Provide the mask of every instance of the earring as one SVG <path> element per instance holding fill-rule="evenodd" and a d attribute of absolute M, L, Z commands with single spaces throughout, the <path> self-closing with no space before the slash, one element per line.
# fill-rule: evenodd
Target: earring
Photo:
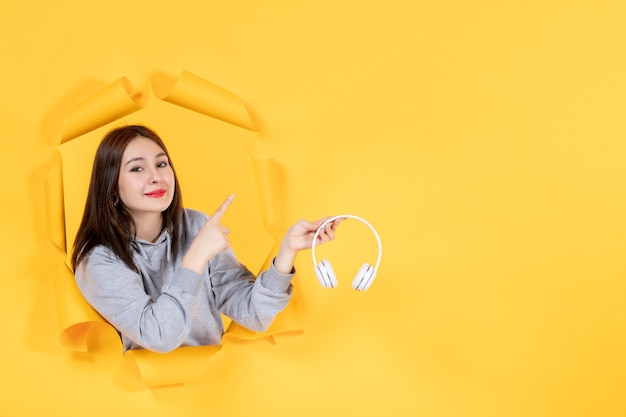
<path fill-rule="evenodd" d="M 119 197 L 116 196 L 115 201 L 114 200 L 113 204 L 116 208 L 119 204 Z"/>

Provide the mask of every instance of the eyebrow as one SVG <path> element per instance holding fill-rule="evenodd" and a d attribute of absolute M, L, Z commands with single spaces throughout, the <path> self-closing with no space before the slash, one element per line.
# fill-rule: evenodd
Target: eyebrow
<path fill-rule="evenodd" d="M 143 160 L 146 159 L 143 157 L 134 157 L 136 158 L 131 158 L 131 159 L 127 161 L 125 165 L 131 164 L 131 163 Z M 167 154 L 164 152 L 162 152 L 155 155 L 155 159 L 165 156 L 167 157 Z"/>

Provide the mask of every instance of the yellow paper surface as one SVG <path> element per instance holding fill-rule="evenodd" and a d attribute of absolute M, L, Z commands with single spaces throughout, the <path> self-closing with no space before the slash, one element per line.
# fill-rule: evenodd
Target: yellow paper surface
<path fill-rule="evenodd" d="M 79 103 L 65 116 L 64 125 L 61 143 L 66 142 L 94 129 L 114 121 L 134 112 L 147 105 L 148 98 L 140 92 L 136 92 L 130 81 L 125 76 L 119 79 L 96 94 Z"/>
<path fill-rule="evenodd" d="M 206 2 L 182 0 L 174 3 L 110 0 L 105 3 L 0 1 L 0 123 L 2 127 L 0 277 L 5 298 L 0 304 L 2 416 L 149 415 L 153 417 L 242 416 L 581 417 L 626 415 L 626 303 L 626 240 L 625 53 L 626 3 L 622 0 L 528 1 L 318 1 L 313 4 L 279 1 Z M 337 239 L 318 253 L 331 261 L 340 285 L 331 291 L 319 286 L 306 250 L 296 260 L 295 299 L 303 331 L 299 336 L 235 344 L 228 335 L 220 352 L 199 364 L 207 371 L 187 383 L 147 389 L 136 361 L 127 361 L 108 326 L 96 323 L 85 332 L 87 352 L 71 351 L 59 342 L 56 283 L 63 267 L 58 225 L 49 228 L 61 205 L 47 212 L 46 183 L 57 145 L 63 156 L 63 201 L 68 251 L 84 201 L 94 146 L 110 126 L 148 121 L 167 141 L 183 184 L 185 204 L 211 213 L 230 192 L 237 196 L 225 217 L 238 255 L 256 271 L 266 260 L 284 228 L 298 220 L 342 213 L 358 214 L 378 227 L 386 253 L 372 289 L 358 294 L 349 284 L 362 262 L 375 260 L 375 245 L 348 221 L 341 225 Z M 261 143 L 273 152 L 248 154 L 273 158 L 279 170 L 276 185 L 282 197 L 261 204 L 253 164 L 247 155 L 254 132 L 155 97 L 150 81 L 155 70 L 173 75 L 176 82 L 185 70 L 236 94 L 263 128 Z M 127 115 L 60 144 L 65 119 L 76 105 L 122 78 L 132 81 L 131 94 L 121 85 L 114 91 Z M 264 229 L 267 207 L 284 211 L 270 220 L 271 233 Z M 136 91 L 150 98 L 144 107 L 130 98 Z"/>
<path fill-rule="evenodd" d="M 124 355 L 124 360 L 134 362 L 139 369 L 143 380 L 146 385 L 152 387 L 158 387 L 170 385 L 183 384 L 196 379 L 203 373 L 211 356 L 218 352 L 222 346 L 195 346 L 193 347 L 181 347 L 169 353 L 163 354 L 145 350 L 129 350 Z"/>
<path fill-rule="evenodd" d="M 178 79 L 163 73 L 155 74 L 152 79 L 152 87 L 155 94 L 158 98 L 186 108 L 250 130 L 255 130 L 245 104 L 233 93 L 213 83 L 187 71 L 183 71 Z"/>
<path fill-rule="evenodd" d="M 282 176 L 280 167 L 276 160 L 270 156 L 254 153 L 250 153 L 252 167 L 259 192 L 260 200 L 262 204 L 261 210 L 265 226 L 269 232 L 275 234 L 276 238 L 280 240 L 279 232 L 284 229 L 284 210 L 285 198 L 282 185 Z"/>
<path fill-rule="evenodd" d="M 90 326 L 95 323 L 102 324 L 106 324 L 106 321 L 94 310 L 89 305 L 84 299 L 77 286 L 72 272 L 66 265 L 60 265 L 56 272 L 55 281 L 55 289 L 56 301 L 61 343 L 70 350 L 86 352 L 88 350 L 87 341 L 87 336 Z"/>
<path fill-rule="evenodd" d="M 63 188 L 62 169 L 60 163 L 49 172 L 45 185 L 45 191 L 46 211 L 47 219 L 46 223 L 48 234 L 52 242 L 62 251 L 66 250 L 63 197 Z"/>

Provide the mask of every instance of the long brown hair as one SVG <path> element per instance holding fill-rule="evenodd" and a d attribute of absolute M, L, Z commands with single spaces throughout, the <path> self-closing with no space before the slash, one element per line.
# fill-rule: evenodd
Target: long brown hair
<path fill-rule="evenodd" d="M 161 147 L 166 154 L 174 174 L 175 188 L 172 204 L 163 212 L 163 226 L 171 233 L 172 243 L 171 247 L 174 259 L 179 248 L 179 229 L 183 212 L 182 205 L 182 198 L 178 181 L 171 159 L 163 141 L 153 130 L 141 125 L 130 125 L 117 128 L 106 134 L 99 145 L 94 160 L 88 194 L 82 219 L 74 244 L 72 260 L 74 270 L 94 247 L 101 245 L 107 247 L 131 269 L 137 271 L 132 256 L 131 240 L 137 231 L 131 215 L 119 201 L 118 182 L 123 153 L 130 142 L 139 136 L 151 140 Z"/>

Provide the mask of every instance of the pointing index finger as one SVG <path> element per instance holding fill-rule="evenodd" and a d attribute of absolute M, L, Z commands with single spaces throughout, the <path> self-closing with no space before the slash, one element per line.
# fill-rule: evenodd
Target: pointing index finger
<path fill-rule="evenodd" d="M 216 224 L 220 222 L 228 207 L 234 198 L 234 194 L 232 194 L 222 203 L 214 213 L 209 220 L 209 222 L 216 223 Z"/>

